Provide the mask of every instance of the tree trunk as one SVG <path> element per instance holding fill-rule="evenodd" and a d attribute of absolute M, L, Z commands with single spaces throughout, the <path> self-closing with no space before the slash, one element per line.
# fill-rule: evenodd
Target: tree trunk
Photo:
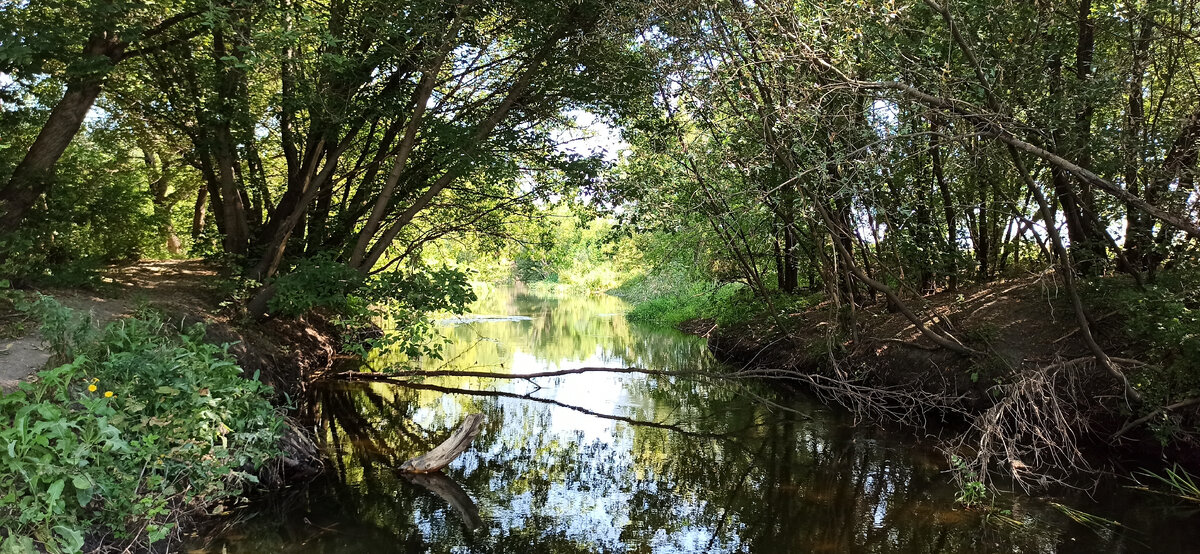
<path fill-rule="evenodd" d="M 1126 124 L 1123 139 L 1123 158 L 1126 189 L 1132 194 L 1144 197 L 1150 191 L 1147 185 L 1143 191 L 1142 163 L 1144 159 L 1145 97 L 1144 80 L 1149 61 L 1149 49 L 1153 34 L 1154 20 L 1151 14 L 1141 13 L 1129 24 L 1138 26 L 1137 34 L 1133 41 L 1132 58 L 1127 94 Z M 1127 257 L 1136 268 L 1143 270 L 1151 269 L 1146 262 L 1150 250 L 1154 219 L 1126 202 L 1126 233 L 1124 244 Z"/>
<path fill-rule="evenodd" d="M 248 228 L 242 196 L 234 175 L 234 166 L 236 160 L 232 147 L 228 124 L 222 124 L 218 133 L 215 156 L 221 193 L 221 208 L 225 225 L 224 248 L 227 253 L 236 254 L 245 254 L 248 246 Z"/>
<path fill-rule="evenodd" d="M 206 186 L 202 185 L 198 190 L 196 199 L 193 210 L 193 216 L 191 234 L 194 244 L 199 238 L 204 230 L 208 200 L 208 190 Z"/>
<path fill-rule="evenodd" d="M 244 71 L 233 67 L 223 67 L 228 63 L 224 60 L 228 53 L 222 31 L 219 27 L 213 30 L 213 54 L 220 76 L 219 90 L 221 95 L 219 112 L 215 114 L 217 121 L 214 129 L 213 146 L 213 158 L 221 193 L 222 218 L 225 224 L 224 246 L 226 253 L 244 255 L 249 245 L 249 232 L 245 206 L 240 188 L 236 179 L 234 166 L 238 163 L 234 144 L 232 124 L 237 109 L 239 93 L 243 91 Z M 245 54 L 236 49 L 234 56 L 240 59 Z"/>
<path fill-rule="evenodd" d="M 113 34 L 101 33 L 91 37 L 84 49 L 84 56 L 88 58 L 105 57 L 107 61 L 104 69 L 77 78 L 69 82 L 62 98 L 51 111 L 49 117 L 23 159 L 16 167 L 0 194 L 0 232 L 12 232 L 20 227 L 28 211 L 42 194 L 50 188 L 53 178 L 53 168 L 80 129 L 85 118 L 101 91 L 108 70 L 121 59 L 125 46 Z"/>
<path fill-rule="evenodd" d="M 944 166 L 941 153 L 940 131 L 941 127 L 939 120 L 936 116 L 931 119 L 931 128 L 930 149 L 933 177 L 941 196 L 946 226 L 946 255 L 949 259 L 949 271 L 948 289 L 955 292 L 958 288 L 958 237 L 957 218 L 951 192 L 944 174 Z"/>
<path fill-rule="evenodd" d="M 916 167 L 914 173 L 913 183 L 916 198 L 915 215 L 916 228 L 913 236 L 920 248 L 919 263 L 919 293 L 925 295 L 933 293 L 936 289 L 934 282 L 935 272 L 935 259 L 934 255 L 936 240 L 933 231 L 933 218 L 929 200 L 931 184 L 926 172 L 928 167 L 925 158 L 921 154 L 921 149 L 914 147 L 913 159 Z M 921 123 L 917 118 L 912 126 L 919 127 Z"/>

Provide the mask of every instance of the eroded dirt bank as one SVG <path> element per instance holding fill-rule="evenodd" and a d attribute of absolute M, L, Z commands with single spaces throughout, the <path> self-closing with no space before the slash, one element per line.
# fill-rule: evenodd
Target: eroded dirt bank
<path fill-rule="evenodd" d="M 928 407 L 938 424 L 967 429 L 981 414 L 994 413 L 1006 395 L 1032 393 L 1022 388 L 1031 376 L 1052 374 L 1055 368 L 1070 368 L 1070 374 L 1053 387 L 1065 396 L 1069 394 L 1064 422 L 1074 426 L 1079 448 L 1100 467 L 1128 475 L 1131 466 L 1179 463 L 1194 472 L 1200 468 L 1200 443 L 1187 431 L 1200 425 L 1200 409 L 1193 405 L 1169 412 L 1180 431 L 1165 440 L 1144 423 L 1128 426 L 1157 407 L 1135 405 L 1123 398 L 1121 385 L 1095 365 L 1057 281 L 1048 274 L 935 294 L 918 304 L 939 329 L 985 354 L 968 358 L 937 347 L 901 314 L 890 312 L 883 303 L 851 314 L 826 303 L 776 321 L 757 321 L 727 328 L 702 319 L 681 324 L 681 330 L 707 337 L 710 349 L 723 361 L 743 368 L 776 369 L 799 373 L 846 377 L 863 386 L 901 390 L 922 390 L 944 398 L 959 398 L 952 414 L 936 414 L 938 406 Z M 1126 335 L 1121 315 L 1107 307 L 1092 305 L 1094 335 L 1109 356 L 1128 361 L 1123 368 L 1131 382 L 1137 383 L 1139 371 L 1153 371 L 1152 366 L 1132 362 L 1146 359 L 1147 347 Z M 1027 463 L 1010 454 L 1008 459 L 992 460 L 997 465 L 1023 466 Z M 843 330 L 830 323 L 840 317 Z M 1016 398 L 1007 405 L 1021 407 Z"/>

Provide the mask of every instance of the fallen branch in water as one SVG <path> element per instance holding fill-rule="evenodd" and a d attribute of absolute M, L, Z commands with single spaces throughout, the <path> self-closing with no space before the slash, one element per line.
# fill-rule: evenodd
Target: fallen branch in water
<path fill-rule="evenodd" d="M 1109 441 L 1114 441 L 1122 436 L 1129 431 L 1149 421 L 1160 414 L 1197 404 L 1200 404 L 1200 397 L 1194 397 L 1166 406 L 1162 407 L 1142 417 L 1127 424 L 1112 435 Z"/>
<path fill-rule="evenodd" d="M 451 436 L 428 453 L 407 461 L 399 468 L 401 472 L 416 473 L 429 473 L 441 470 L 468 449 L 475 437 L 479 434 L 483 420 L 482 414 L 469 414 Z"/>
<path fill-rule="evenodd" d="M 739 430 L 722 433 L 701 432 L 688 430 L 673 424 L 642 420 L 598 412 L 589 409 L 555 400 L 533 396 L 532 393 L 524 394 L 502 391 L 457 388 L 400 380 L 387 381 L 385 378 L 377 381 L 420 390 L 428 390 L 450 394 L 460 394 L 478 396 L 509 398 L 538 402 L 568 409 L 598 418 L 624 422 L 632 425 L 665 429 L 685 435 L 703 438 L 726 438 L 739 435 L 749 429 L 763 425 L 765 423 L 756 423 Z"/>
<path fill-rule="evenodd" d="M 768 380 L 799 384 L 807 387 L 821 397 L 850 409 L 856 416 L 871 415 L 919 427 L 923 426 L 927 415 L 932 412 L 965 413 L 961 406 L 964 396 L 931 392 L 915 387 L 880 387 L 861 384 L 846 378 L 803 373 L 779 369 L 759 368 L 723 373 L 687 371 L 652 370 L 632 367 L 622 368 L 585 367 L 518 374 L 469 370 L 414 370 L 385 374 L 370 372 L 344 372 L 334 375 L 343 379 L 372 381 L 445 392 L 464 393 L 524 399 L 553 404 L 593 416 L 682 431 L 677 427 L 598 413 L 584 408 L 526 394 L 442 387 L 412 382 L 404 377 L 465 377 L 519 380 L 528 380 L 540 391 L 540 387 L 532 379 L 590 373 L 638 374 L 669 377 L 706 378 L 725 381 Z M 795 412 L 796 410 L 767 400 L 747 391 L 749 395 L 773 408 Z"/>
<path fill-rule="evenodd" d="M 332 377 L 354 380 L 366 380 L 387 382 L 406 377 L 465 377 L 507 379 L 527 379 L 552 377 L 597 372 L 625 374 L 640 374 L 671 377 L 684 376 L 688 377 L 705 376 L 728 378 L 728 375 L 691 371 L 652 370 L 634 367 L 618 368 L 592 367 L 577 368 L 527 373 L 508 373 L 470 370 L 411 370 L 385 373 L 354 371 L 346 371 L 332 375 Z"/>

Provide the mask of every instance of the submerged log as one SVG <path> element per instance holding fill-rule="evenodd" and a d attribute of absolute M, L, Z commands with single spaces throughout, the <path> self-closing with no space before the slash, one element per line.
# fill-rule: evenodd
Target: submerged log
<path fill-rule="evenodd" d="M 404 472 L 415 473 L 428 473 L 437 471 L 445 467 L 469 448 L 472 442 L 480 431 L 483 421 L 483 414 L 469 414 L 449 438 L 428 453 L 404 462 L 399 469 Z"/>

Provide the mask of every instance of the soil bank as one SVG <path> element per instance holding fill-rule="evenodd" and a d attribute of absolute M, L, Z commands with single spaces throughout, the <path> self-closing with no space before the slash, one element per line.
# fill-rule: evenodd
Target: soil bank
<path fill-rule="evenodd" d="M 725 328 L 707 320 L 693 320 L 680 325 L 681 330 L 706 337 L 711 351 L 720 359 L 735 366 L 778 369 L 808 374 L 834 375 L 835 370 L 865 385 L 881 387 L 916 387 L 926 391 L 963 397 L 968 417 L 947 423 L 960 426 L 996 403 L 996 387 L 1012 382 L 1019 373 L 1092 356 L 1081 336 L 1065 294 L 1052 273 L 962 288 L 955 292 L 941 292 L 914 303 L 943 331 L 986 355 L 967 358 L 937 347 L 901 314 L 891 311 L 882 303 L 850 313 L 825 303 L 776 321 L 762 320 Z M 1113 401 L 1111 409 L 1088 414 L 1091 422 L 1090 432 L 1082 441 L 1088 453 L 1109 467 L 1179 464 L 1194 472 L 1200 468 L 1200 444 L 1185 432 L 1165 445 L 1142 425 L 1113 440 L 1112 435 L 1137 417 Z M 1148 348 L 1127 336 L 1120 315 L 1092 305 L 1092 333 L 1109 356 L 1143 360 Z M 1095 377 L 1087 380 L 1088 394 L 1119 399 L 1122 388 L 1097 367 Z M 1200 425 L 1200 409 L 1195 406 L 1173 412 L 1185 429 Z M 844 332 L 830 322 L 839 316 L 842 321 Z M 1125 369 L 1131 379 L 1139 369 Z"/>

